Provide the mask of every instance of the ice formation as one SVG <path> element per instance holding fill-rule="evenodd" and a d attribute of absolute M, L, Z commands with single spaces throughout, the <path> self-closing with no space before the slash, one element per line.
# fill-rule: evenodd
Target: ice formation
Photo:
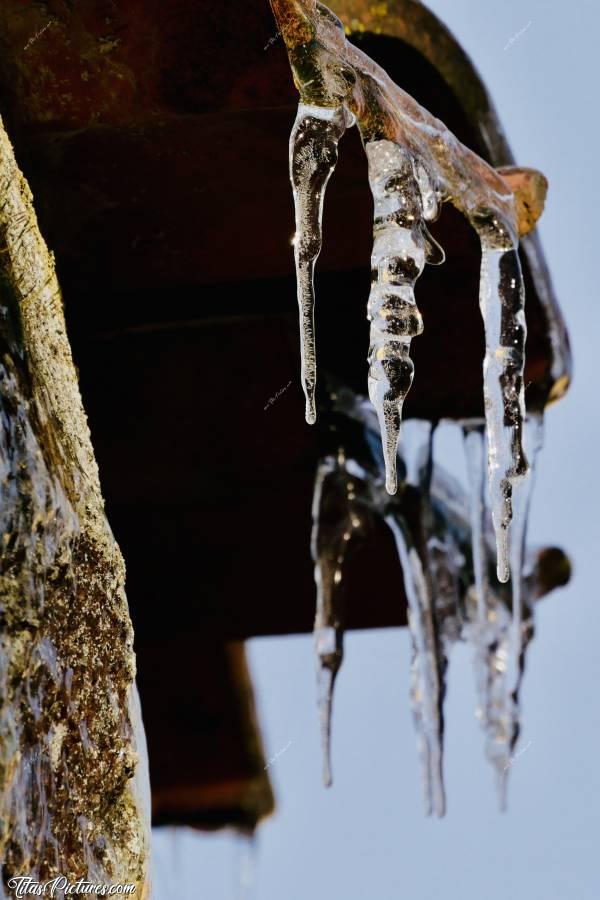
<path fill-rule="evenodd" d="M 313 1 L 271 0 L 285 40 L 301 100 L 290 140 L 290 168 L 296 211 L 295 253 L 302 346 L 302 375 L 308 423 L 315 422 L 316 357 L 314 327 L 314 266 L 321 247 L 321 228 L 325 186 L 336 164 L 338 143 L 346 128 L 357 123 L 369 161 L 369 179 L 374 199 L 373 283 L 368 310 L 371 326 L 371 347 L 369 357 L 369 393 L 381 423 L 386 467 L 386 487 L 392 495 L 396 490 L 395 461 L 403 403 L 412 382 L 413 366 L 409 356 L 410 340 L 422 331 L 422 324 L 412 289 L 426 262 L 441 264 L 445 256 L 426 229 L 426 221 L 436 219 L 442 201 L 450 201 L 468 218 L 480 237 L 482 248 L 481 306 L 486 332 L 484 388 L 489 445 L 488 464 L 500 580 L 509 578 L 508 530 L 511 517 L 511 496 L 516 482 L 528 472 L 521 442 L 524 405 L 523 379 L 525 331 L 523 282 L 518 258 L 519 220 L 515 198 L 506 179 L 456 139 L 448 129 L 393 82 L 382 69 L 345 39 L 343 25 L 327 8 Z"/>
<path fill-rule="evenodd" d="M 300 103 L 290 142 L 290 170 L 293 189 L 297 230 L 294 240 L 294 245 L 301 327 L 301 350 L 302 382 L 306 400 L 306 421 L 312 425 L 316 420 L 315 393 L 316 385 L 316 358 L 314 328 L 314 266 L 321 249 L 321 230 L 323 206 L 326 186 L 337 161 L 337 145 L 346 128 L 346 114 L 343 108 L 331 109 L 305 105 Z"/>
<path fill-rule="evenodd" d="M 317 590 L 317 606 L 314 632 L 317 661 L 318 699 L 323 751 L 323 781 L 326 786 L 332 784 L 330 743 L 333 690 L 336 676 L 343 661 L 343 636 L 344 618 L 343 595 L 344 564 L 349 550 L 354 550 L 357 541 L 364 532 L 368 515 L 368 498 L 364 496 L 362 473 L 352 462 L 348 464 L 341 448 L 336 458 L 328 457 L 321 462 L 316 475 L 313 505 L 312 553 L 315 565 L 315 579 Z"/>
<path fill-rule="evenodd" d="M 374 242 L 371 264 L 373 281 L 368 306 L 368 317 L 371 323 L 369 362 L 369 395 L 378 415 L 382 434 L 386 473 L 386 488 L 391 495 L 397 490 L 396 458 L 403 401 L 412 383 L 413 367 L 409 354 L 411 340 L 423 331 L 423 321 L 414 300 L 413 286 L 423 269 L 426 261 L 442 262 L 443 255 L 424 225 L 425 207 L 433 217 L 437 208 L 434 195 L 423 173 L 426 202 L 422 198 L 413 163 L 407 152 L 391 141 L 375 141 L 366 145 L 369 167 L 369 179 L 374 201 Z"/>
<path fill-rule="evenodd" d="M 391 497 L 385 487 L 385 461 L 373 438 L 379 435 L 379 420 L 365 399 L 354 396 L 348 388 L 338 388 L 330 394 L 337 416 L 338 453 L 322 459 L 317 473 L 313 506 L 313 551 L 318 598 L 315 631 L 319 679 L 319 703 L 323 741 L 325 784 L 331 784 L 330 756 L 332 691 L 343 657 L 343 605 L 344 567 L 352 542 L 369 533 L 376 516 L 384 521 L 392 533 L 402 571 L 412 649 L 410 696 L 422 774 L 426 813 L 445 814 L 445 795 L 443 777 L 443 704 L 451 648 L 459 639 L 473 648 L 478 716 L 484 732 L 486 755 L 495 769 L 500 807 L 505 807 L 506 779 L 519 731 L 519 692 L 527 646 L 533 634 L 533 602 L 545 589 L 535 565 L 526 577 L 516 575 L 508 586 L 494 578 L 495 542 L 485 488 L 485 429 L 483 423 L 463 423 L 469 478 L 468 491 L 434 461 L 435 431 L 430 422 L 410 419 L 403 427 L 397 460 L 402 476 L 402 493 Z M 524 480 L 514 495 L 513 572 L 525 572 L 525 535 L 531 480 Z M 524 444 L 533 465 L 541 443 L 541 416 L 531 416 L 525 421 Z M 353 454 L 345 452 L 344 420 L 362 425 L 365 437 L 359 453 L 353 439 Z"/>
<path fill-rule="evenodd" d="M 510 553 L 508 532 L 512 517 L 512 500 L 513 492 L 521 479 L 527 474 L 528 467 L 522 444 L 522 433 L 525 416 L 523 373 L 526 329 L 524 310 L 524 290 L 518 254 L 515 249 L 503 249 L 504 232 L 492 218 L 487 226 L 481 226 L 482 252 L 480 302 L 485 328 L 486 349 L 484 365 L 484 390 L 488 445 L 488 464 L 491 505 L 496 536 L 498 560 L 497 575 L 500 582 L 507 582 L 510 576 Z"/>
<path fill-rule="evenodd" d="M 314 318 L 314 266 L 321 248 L 324 193 L 337 161 L 339 140 L 347 128 L 358 125 L 368 161 L 368 176 L 374 202 L 374 240 L 371 261 L 372 283 L 367 310 L 370 327 L 368 390 L 375 416 L 364 401 L 340 392 L 330 394 L 344 415 L 361 423 L 369 435 L 379 432 L 383 453 L 360 459 L 348 458 L 344 448 L 323 460 L 317 473 L 313 509 L 313 552 L 317 590 L 316 637 L 325 783 L 331 782 L 330 749 L 332 690 L 343 656 L 343 570 L 355 518 L 366 529 L 369 514 L 383 518 L 393 535 L 402 569 L 412 644 L 411 701 L 423 774 L 426 810 L 443 816 L 445 805 L 442 766 L 445 679 L 451 645 L 460 638 L 473 644 L 480 718 L 486 737 L 486 752 L 495 766 L 502 805 L 507 768 L 519 731 L 518 695 L 526 645 L 532 634 L 531 602 L 523 578 L 525 534 L 531 482 L 526 476 L 541 441 L 540 417 L 526 419 L 523 380 L 526 333 L 523 280 L 518 253 L 519 237 L 533 228 L 542 208 L 546 181 L 532 170 L 493 169 L 399 87 L 372 60 L 346 40 L 343 25 L 329 9 L 314 0 L 270 0 L 288 51 L 300 103 L 290 140 L 290 170 L 296 213 L 295 256 L 301 337 L 302 381 L 306 399 L 306 421 L 315 423 L 316 357 Z M 426 228 L 448 200 L 470 221 L 481 242 L 480 306 L 485 332 L 483 379 L 485 422 L 463 423 L 469 472 L 469 498 L 433 464 L 433 427 L 427 422 L 410 422 L 401 428 L 402 406 L 414 378 L 409 344 L 424 329 L 413 291 L 426 263 L 443 264 L 444 253 Z M 415 490 L 420 498 L 418 522 L 406 512 L 403 495 Z M 407 473 L 397 498 L 399 461 Z M 488 569 L 495 561 L 497 580 Z M 519 190 L 526 183 L 527 203 Z"/>

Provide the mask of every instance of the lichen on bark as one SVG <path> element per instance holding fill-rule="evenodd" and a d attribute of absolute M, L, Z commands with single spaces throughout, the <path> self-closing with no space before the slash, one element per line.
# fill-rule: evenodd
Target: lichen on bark
<path fill-rule="evenodd" d="M 0 850 L 5 888 L 11 877 L 21 875 L 43 880 L 62 875 L 73 882 L 82 877 L 101 883 L 135 882 L 137 898 L 146 894 L 149 837 L 147 768 L 143 730 L 137 710 L 132 629 L 124 589 L 124 563 L 105 516 L 97 468 L 66 331 L 60 291 L 52 257 L 38 229 L 31 192 L 15 161 L 12 147 L 0 119 L 0 618 Z"/>

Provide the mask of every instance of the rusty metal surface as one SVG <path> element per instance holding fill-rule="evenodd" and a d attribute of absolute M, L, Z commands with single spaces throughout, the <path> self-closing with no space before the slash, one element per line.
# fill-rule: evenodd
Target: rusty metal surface
<path fill-rule="evenodd" d="M 138 681 L 147 734 L 151 762 L 153 822 L 157 824 L 180 824 L 210 830 L 226 826 L 252 831 L 261 819 L 273 812 L 274 801 L 255 713 L 253 691 L 242 643 L 224 643 L 192 634 L 187 637 L 176 632 L 156 642 L 142 644 L 138 649 Z"/>

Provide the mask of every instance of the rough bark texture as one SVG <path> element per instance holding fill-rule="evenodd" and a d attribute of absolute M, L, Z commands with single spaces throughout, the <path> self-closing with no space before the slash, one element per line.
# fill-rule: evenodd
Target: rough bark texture
<path fill-rule="evenodd" d="M 124 589 L 124 564 L 105 517 L 97 470 L 66 332 L 61 299 L 52 256 L 39 233 L 29 188 L 15 161 L 12 148 L 0 120 L 0 596 L 2 623 L 0 651 L 0 855 L 5 885 L 12 876 L 30 876 L 44 880 L 61 874 L 73 882 L 82 877 L 97 882 L 136 882 L 136 897 L 145 896 L 148 848 L 147 773 L 144 738 L 134 682 L 133 636 Z"/>

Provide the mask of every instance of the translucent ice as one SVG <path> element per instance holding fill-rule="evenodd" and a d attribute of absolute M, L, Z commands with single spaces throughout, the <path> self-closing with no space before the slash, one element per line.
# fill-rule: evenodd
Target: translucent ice
<path fill-rule="evenodd" d="M 313 502 L 312 554 L 315 565 L 315 581 L 317 589 L 317 601 L 314 631 L 317 665 L 318 702 L 323 752 L 323 781 L 327 787 L 332 784 L 331 761 L 331 720 L 334 683 L 343 659 L 344 608 L 343 603 L 344 579 L 344 564 L 350 548 L 354 549 L 357 539 L 365 532 L 367 512 L 363 474 L 354 464 L 347 465 L 344 452 L 341 448 L 336 458 L 329 457 L 321 462 L 316 475 Z"/>
<path fill-rule="evenodd" d="M 486 736 L 486 754 L 495 768 L 500 806 L 504 809 L 506 805 L 506 783 L 512 753 L 515 747 L 520 727 L 519 690 L 523 674 L 525 649 L 532 635 L 533 619 L 532 598 L 528 596 L 524 574 L 526 529 L 532 484 L 532 478 L 519 481 L 512 492 L 513 516 L 511 550 L 511 580 L 508 591 L 499 584 L 493 587 L 490 580 L 488 562 L 492 556 L 486 536 L 487 511 L 482 486 L 483 461 L 485 456 L 485 440 L 482 428 L 470 427 L 464 430 L 470 485 L 470 510 L 476 601 L 476 606 L 468 604 L 464 636 L 474 647 L 479 717 Z M 525 420 L 524 439 L 525 449 L 533 467 L 541 445 L 543 429 L 541 415 L 531 415 Z"/>
<path fill-rule="evenodd" d="M 438 120 L 395 84 L 377 64 L 346 40 L 342 23 L 324 6 L 311 0 L 270 0 L 284 38 L 301 101 L 291 140 L 290 161 L 296 211 L 295 253 L 301 325 L 302 369 L 307 421 L 315 422 L 316 360 L 315 356 L 313 267 L 321 246 L 321 223 L 325 186 L 337 160 L 337 144 L 346 127 L 358 124 L 369 162 L 369 179 L 374 199 L 373 283 L 368 310 L 371 326 L 368 390 L 380 420 L 386 467 L 386 487 L 390 494 L 396 491 L 395 463 L 403 403 L 413 379 L 413 366 L 409 356 L 410 340 L 422 332 L 422 324 L 412 289 L 426 262 L 442 263 L 444 254 L 426 230 L 425 221 L 436 218 L 441 201 L 451 201 L 476 228 L 482 243 L 481 304 L 486 334 L 484 385 L 489 454 L 488 466 L 500 581 L 509 580 L 509 528 L 512 511 L 511 496 L 517 481 L 527 473 L 527 463 L 521 446 L 525 326 L 523 282 L 517 253 L 519 235 L 533 227 L 542 205 L 526 218 L 520 215 L 511 187 L 510 172 L 499 173 L 465 146 Z"/>
<path fill-rule="evenodd" d="M 441 663 L 436 632 L 434 598 L 430 577 L 404 520 L 394 515 L 387 515 L 386 521 L 394 537 L 404 578 L 404 586 L 408 604 L 408 617 L 412 643 L 412 658 L 410 684 L 411 703 L 417 735 L 417 745 L 421 763 L 424 793 L 425 811 L 428 816 L 434 810 L 437 816 L 445 814 L 445 799 L 442 768 L 443 756 L 443 725 L 442 708 L 444 667 Z"/>
<path fill-rule="evenodd" d="M 386 470 L 386 489 L 393 495 L 397 490 L 396 457 L 403 403 L 412 383 L 413 365 L 409 355 L 411 339 L 423 331 L 423 322 L 415 302 L 413 286 L 423 269 L 433 240 L 425 228 L 422 201 L 418 181 L 410 157 L 401 147 L 390 141 L 375 141 L 366 145 L 369 168 L 369 179 L 374 201 L 374 242 L 371 263 L 373 281 L 368 304 L 368 317 L 371 323 L 369 361 L 369 395 L 379 418 Z"/>
<path fill-rule="evenodd" d="M 487 571 L 487 550 L 485 540 L 485 517 L 486 513 L 485 492 L 485 433 L 481 426 L 464 428 L 464 437 L 469 485 L 469 518 L 471 530 L 474 577 L 475 581 L 478 623 L 484 628 L 487 621 L 488 576 Z"/>
<path fill-rule="evenodd" d="M 402 572 L 412 649 L 410 695 L 422 775 L 426 813 L 443 814 L 445 807 L 443 772 L 443 705 L 451 648 L 459 639 L 473 648 L 477 691 L 477 712 L 485 737 L 485 753 L 494 768 L 501 807 L 505 805 L 506 784 L 520 724 L 519 694 L 526 648 L 533 634 L 533 601 L 552 587 L 540 568 L 545 554 L 525 560 L 525 529 L 531 486 L 530 480 L 518 480 L 513 493 L 512 571 L 527 574 L 503 585 L 495 577 L 495 537 L 485 488 L 487 453 L 484 422 L 475 420 L 462 425 L 468 464 L 469 491 L 435 462 L 435 431 L 429 422 L 410 419 L 403 426 L 396 463 L 402 488 L 397 496 L 390 496 L 385 489 L 385 464 L 379 442 L 380 420 L 370 404 L 347 388 L 337 385 L 329 391 L 340 450 L 320 463 L 315 486 L 313 549 L 317 587 L 316 639 L 321 680 L 320 706 L 327 775 L 330 734 L 331 689 L 342 658 L 343 590 L 347 583 L 345 568 L 354 541 L 370 527 L 377 516 L 386 523 L 393 536 Z M 541 417 L 530 416 L 524 425 L 524 449 L 533 464 L 541 442 Z M 363 428 L 364 441 L 357 440 L 357 424 Z M 357 512 L 352 533 L 346 523 Z M 341 449 L 347 438 L 353 454 Z"/>
<path fill-rule="evenodd" d="M 296 221 L 296 234 L 293 241 L 297 278 L 297 289 L 300 318 L 301 344 L 302 383 L 306 399 L 306 421 L 312 424 L 316 419 L 315 397 L 316 381 L 316 360 L 314 322 L 314 266 L 321 249 L 322 237 L 322 218 L 325 189 L 337 162 L 337 145 L 346 128 L 346 114 L 343 108 L 325 109 L 300 103 L 290 140 L 290 175 L 293 187 Z"/>
<path fill-rule="evenodd" d="M 524 307 L 524 292 L 520 265 L 517 250 L 503 247 L 507 240 L 505 230 L 492 216 L 489 221 L 479 226 L 482 248 L 480 303 L 485 329 L 486 350 L 484 364 L 484 390 L 488 444 L 488 465 L 492 514 L 496 536 L 498 564 L 497 573 L 499 581 L 506 582 L 510 574 L 510 556 L 508 532 L 512 516 L 512 496 L 516 483 L 527 474 L 528 468 L 522 444 L 522 431 L 525 414 L 523 377 L 526 330 Z"/>
<path fill-rule="evenodd" d="M 389 78 L 386 72 L 346 39 L 342 22 L 317 0 L 270 0 L 286 45 L 300 101 L 290 145 L 290 166 L 296 213 L 295 257 L 300 311 L 302 371 L 307 422 L 315 422 L 316 356 L 314 326 L 314 266 L 321 247 L 324 190 L 337 161 L 338 143 L 346 128 L 358 125 L 368 161 L 368 176 L 374 202 L 372 282 L 367 311 L 370 324 L 368 391 L 373 408 L 339 391 L 338 411 L 364 426 L 369 448 L 374 431 L 379 432 L 382 448 L 363 468 L 364 503 L 391 528 L 402 567 L 413 649 L 411 698 L 423 768 L 427 809 L 444 813 L 442 766 L 444 682 L 451 644 L 461 637 L 475 647 L 479 711 L 486 736 L 486 750 L 497 771 L 501 797 L 519 726 L 518 692 L 523 669 L 523 652 L 532 633 L 532 609 L 523 578 L 525 528 L 531 485 L 526 476 L 539 442 L 539 421 L 525 419 L 523 378 L 526 334 L 523 279 L 518 255 L 519 239 L 532 229 L 543 208 L 546 180 L 533 170 L 493 169 Z M 401 429 L 403 404 L 413 379 L 410 343 L 424 329 L 413 291 L 426 263 L 441 264 L 445 256 L 425 226 L 437 217 L 442 202 L 451 202 L 470 222 L 481 242 L 480 306 L 485 332 L 483 383 L 485 421 L 469 423 L 465 437 L 471 494 L 468 498 L 433 466 L 431 425 L 422 422 Z M 343 465 L 332 457 L 320 466 L 315 489 L 313 552 L 318 593 L 316 632 L 319 665 L 326 782 L 330 779 L 329 751 L 332 686 L 342 658 L 341 587 L 347 543 L 343 523 L 352 513 L 352 502 L 341 483 L 351 465 L 363 466 L 365 460 L 351 460 L 342 452 Z M 325 490 L 347 511 L 333 523 L 324 513 Z M 417 519 L 408 514 L 404 500 L 412 490 L 419 495 Z M 399 465 L 404 488 L 396 499 Z M 560 343 L 560 336 L 550 323 L 551 340 Z M 490 501 L 486 502 L 486 468 Z"/>

